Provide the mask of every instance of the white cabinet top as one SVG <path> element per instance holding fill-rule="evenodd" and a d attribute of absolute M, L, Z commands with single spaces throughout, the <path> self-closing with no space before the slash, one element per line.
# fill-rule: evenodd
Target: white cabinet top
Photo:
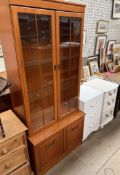
<path fill-rule="evenodd" d="M 93 99 L 98 96 L 104 93 L 95 89 L 85 85 L 81 85 L 80 88 L 80 101 L 85 102 L 89 101 L 89 100 Z"/>
<path fill-rule="evenodd" d="M 103 92 L 107 92 L 113 89 L 116 89 L 118 86 L 118 84 L 104 80 L 97 78 L 94 79 L 89 81 L 83 84 L 89 86 Z"/>

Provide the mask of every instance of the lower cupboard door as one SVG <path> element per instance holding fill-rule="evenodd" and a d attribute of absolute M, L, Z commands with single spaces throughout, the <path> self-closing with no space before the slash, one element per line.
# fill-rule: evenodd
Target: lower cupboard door
<path fill-rule="evenodd" d="M 66 141 L 66 149 L 69 150 L 73 149 L 73 148 L 81 143 L 82 143 L 83 133 L 83 119 L 80 119 L 78 120 L 72 124 L 67 127 L 66 130 L 66 138 L 67 136 Z"/>
<path fill-rule="evenodd" d="M 41 144 L 40 143 L 38 150 L 39 148 L 40 162 L 40 169 L 44 169 L 44 168 L 55 160 L 60 157 L 63 152 L 63 131 L 60 132 L 55 135 L 51 137 Z"/>

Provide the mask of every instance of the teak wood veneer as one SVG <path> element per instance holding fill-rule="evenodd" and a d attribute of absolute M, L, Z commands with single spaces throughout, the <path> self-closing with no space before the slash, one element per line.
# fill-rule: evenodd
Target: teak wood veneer
<path fill-rule="evenodd" d="M 51 167 L 77 146 L 82 143 L 83 128 L 84 120 L 84 114 L 79 110 L 78 99 L 80 92 L 80 85 L 82 62 L 82 52 L 83 38 L 84 18 L 85 6 L 81 4 L 69 3 L 58 0 L 1 0 L 0 5 L 0 43 L 2 44 L 7 73 L 8 80 L 12 83 L 12 87 L 10 88 L 12 105 L 14 111 L 19 117 L 28 127 L 28 133 L 29 151 L 34 172 L 38 175 L 43 174 Z"/>

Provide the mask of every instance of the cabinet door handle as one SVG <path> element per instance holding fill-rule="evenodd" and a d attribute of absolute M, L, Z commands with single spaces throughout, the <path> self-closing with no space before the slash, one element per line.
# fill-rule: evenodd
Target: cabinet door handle
<path fill-rule="evenodd" d="M 76 127 L 71 128 L 72 131 L 76 130 L 79 126 L 79 125 L 74 126 Z"/>
<path fill-rule="evenodd" d="M 46 147 L 47 149 L 51 147 L 55 144 L 55 140 L 52 141 L 52 142 L 46 145 Z"/>
<path fill-rule="evenodd" d="M 57 65 L 55 63 L 54 67 L 54 71 L 58 70 L 57 69 Z"/>

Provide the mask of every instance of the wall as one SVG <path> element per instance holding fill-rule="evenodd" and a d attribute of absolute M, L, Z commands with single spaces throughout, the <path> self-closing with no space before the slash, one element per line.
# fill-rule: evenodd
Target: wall
<path fill-rule="evenodd" d="M 115 40 L 118 42 L 120 42 L 120 19 L 111 19 L 112 11 L 112 4 L 113 0 L 64 0 L 66 1 L 70 1 L 78 3 L 82 3 L 86 5 L 85 20 L 85 26 L 84 24 L 85 29 L 87 32 L 86 44 L 83 49 L 83 57 L 95 56 L 94 55 L 95 51 L 96 37 L 96 29 L 98 20 L 105 20 L 109 21 L 108 31 L 107 36 L 108 36 L 107 40 Z M 0 71 L 3 70 L 4 70 L 4 66 L 3 61 L 0 57 Z M 86 61 L 86 59 L 85 58 L 84 60 L 84 65 Z"/>
<path fill-rule="evenodd" d="M 66 1 L 70 1 L 78 3 L 82 3 L 86 5 L 85 20 L 84 29 L 88 31 L 87 32 L 86 44 L 83 49 L 83 57 L 95 56 L 94 55 L 95 51 L 96 39 L 97 34 L 96 33 L 97 24 L 98 20 L 104 20 L 109 21 L 107 37 L 107 40 L 116 40 L 119 44 L 120 40 L 120 19 L 111 19 L 112 14 L 112 10 L 113 0 L 64 0 Z"/>

